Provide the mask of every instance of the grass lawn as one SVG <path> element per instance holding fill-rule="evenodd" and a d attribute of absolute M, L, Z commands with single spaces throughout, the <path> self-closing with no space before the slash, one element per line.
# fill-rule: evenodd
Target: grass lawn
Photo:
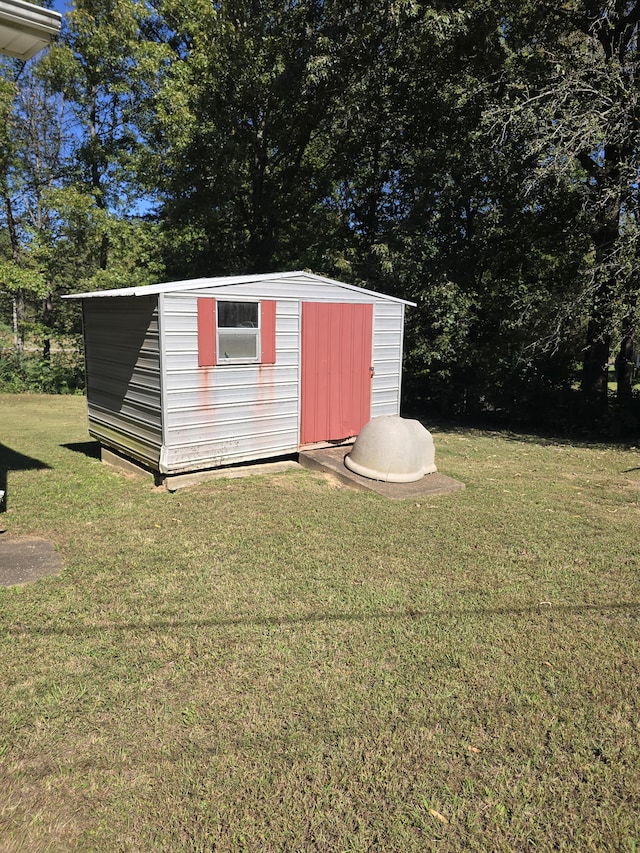
<path fill-rule="evenodd" d="M 467 483 L 465 491 L 420 502 L 397 502 L 337 487 L 309 471 L 213 482 L 172 494 L 117 473 L 67 445 L 87 441 L 84 398 L 0 395 L 0 443 L 43 464 L 8 472 L 8 511 L 0 517 L 1 536 L 42 536 L 55 542 L 67 568 L 60 574 L 20 588 L 0 589 L 0 851 L 200 851 L 637 851 L 640 847 L 640 534 L 640 455 L 635 448 L 557 443 L 523 435 L 474 431 L 434 432 L 439 469 Z"/>

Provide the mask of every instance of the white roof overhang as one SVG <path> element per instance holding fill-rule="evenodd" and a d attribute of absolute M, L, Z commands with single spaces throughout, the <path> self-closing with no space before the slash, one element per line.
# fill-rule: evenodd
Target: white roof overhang
<path fill-rule="evenodd" d="M 205 278 L 168 282 L 137 287 L 115 289 L 63 295 L 61 299 L 82 299 L 112 297 L 136 297 L 156 295 L 162 293 L 173 293 L 210 288 L 225 287 L 249 283 L 257 283 L 292 278 L 325 283 L 344 289 L 366 294 L 384 301 L 397 302 L 412 306 L 417 303 L 368 290 L 304 271 Z"/>
<path fill-rule="evenodd" d="M 59 32 L 62 19 L 61 14 L 22 0 L 0 0 L 0 53 L 27 61 L 50 43 L 52 37 Z"/>

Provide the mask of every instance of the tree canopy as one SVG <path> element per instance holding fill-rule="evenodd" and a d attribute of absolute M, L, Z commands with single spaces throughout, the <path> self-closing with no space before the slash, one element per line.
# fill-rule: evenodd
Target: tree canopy
<path fill-rule="evenodd" d="M 2 192 L 0 287 L 11 299 L 21 338 L 38 313 L 41 339 L 74 330 L 57 304 L 57 294 L 80 288 L 119 286 L 167 278 L 304 268 L 409 298 L 418 304 L 407 316 L 407 396 L 455 414 L 499 411 L 528 417 L 563 405 L 585 418 L 600 419 L 610 403 L 609 369 L 617 369 L 617 407 L 633 410 L 638 301 L 639 46 L 640 0 L 562 0 L 467 0 L 459 4 L 394 0 L 371 4 L 332 0 L 75 0 L 57 45 L 27 65 L 6 60 L 0 92 L 0 188 Z"/>

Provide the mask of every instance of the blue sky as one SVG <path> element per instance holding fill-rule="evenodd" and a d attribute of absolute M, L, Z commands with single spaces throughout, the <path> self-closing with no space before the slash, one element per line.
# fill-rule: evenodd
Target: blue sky
<path fill-rule="evenodd" d="M 52 8 L 59 13 L 64 14 L 68 9 L 71 4 L 71 0 L 53 0 Z"/>

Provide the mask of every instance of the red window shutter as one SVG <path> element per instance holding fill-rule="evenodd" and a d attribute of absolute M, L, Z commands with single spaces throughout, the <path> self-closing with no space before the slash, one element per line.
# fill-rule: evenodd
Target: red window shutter
<path fill-rule="evenodd" d="M 204 297 L 197 299 L 197 321 L 198 343 L 198 365 L 201 367 L 212 366 L 216 366 L 216 301 L 214 298 Z"/>
<path fill-rule="evenodd" d="M 261 364 L 276 364 L 276 301 L 261 301 Z"/>

